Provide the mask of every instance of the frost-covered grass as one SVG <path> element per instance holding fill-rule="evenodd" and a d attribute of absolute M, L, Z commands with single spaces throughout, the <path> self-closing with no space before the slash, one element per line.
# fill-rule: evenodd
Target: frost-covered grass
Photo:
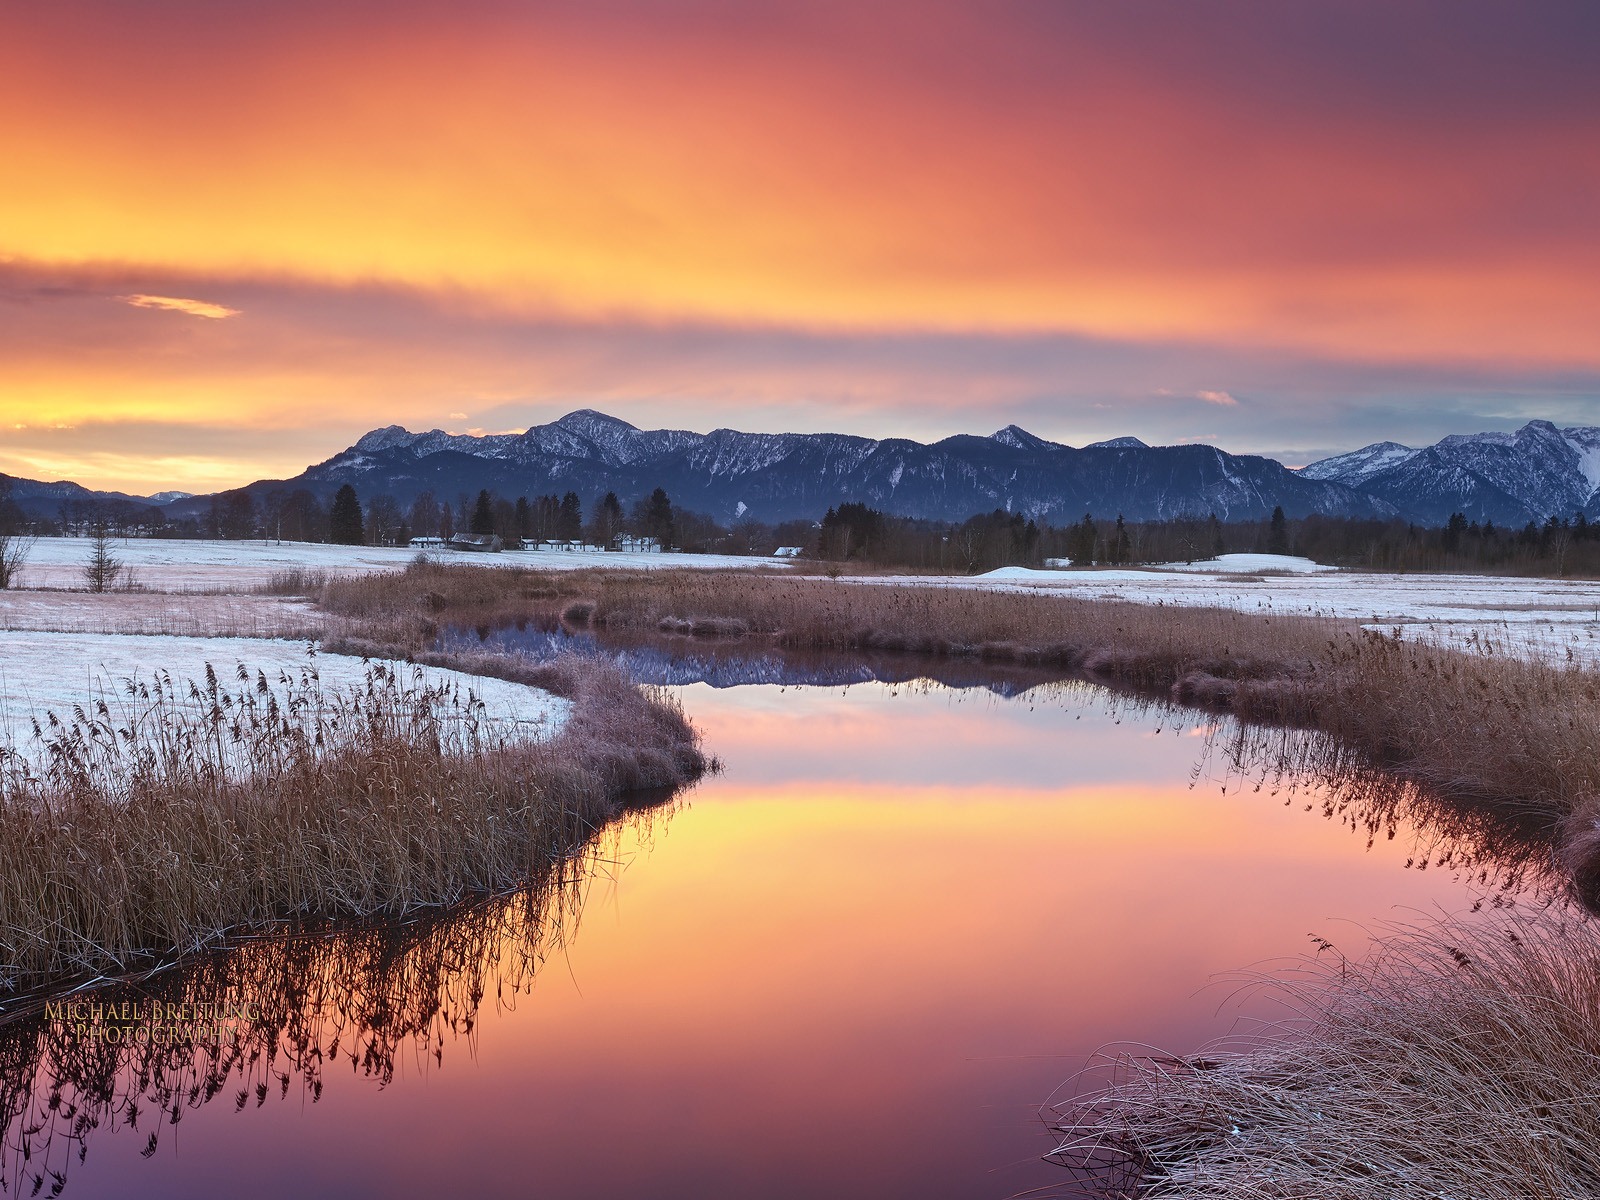
<path fill-rule="evenodd" d="M 1185 1058 L 1128 1054 L 1111 1063 L 1109 1082 L 1059 1106 L 1057 1159 L 1095 1184 L 1092 1195 L 1214 1198 L 1309 1197 L 1344 1200 L 1390 1197 L 1420 1200 L 1572 1200 L 1600 1195 L 1600 934 L 1593 921 L 1562 921 L 1547 916 L 1400 929 L 1381 941 L 1367 961 L 1347 961 L 1328 948 L 1294 974 L 1267 981 L 1287 1002 L 1283 1024 Z"/>
<path fill-rule="evenodd" d="M 179 637 L 0 631 L 0 746 L 11 769 L 46 770 L 51 758 L 46 748 L 60 729 L 72 725 L 75 713 L 102 714 L 113 726 L 156 738 L 162 724 L 193 719 L 209 711 L 215 700 L 210 681 L 220 679 L 230 720 L 251 706 L 291 714 L 305 728 L 347 710 L 371 690 L 372 669 L 358 657 L 318 653 L 308 644 L 268 639 Z M 394 674 L 392 702 L 406 706 L 429 705 L 443 733 L 463 737 L 468 727 L 484 740 L 537 739 L 554 735 L 568 716 L 570 703 L 537 688 L 437 667 L 407 666 Z M 252 764 L 242 751 L 240 756 L 229 755 L 229 769 L 235 776 Z"/>

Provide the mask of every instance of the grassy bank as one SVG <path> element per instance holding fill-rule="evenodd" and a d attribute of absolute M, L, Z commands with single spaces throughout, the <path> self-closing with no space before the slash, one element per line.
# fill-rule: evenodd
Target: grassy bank
<path fill-rule="evenodd" d="M 569 624 L 607 631 L 768 640 L 784 646 L 915 653 L 1051 666 L 1188 705 L 1234 713 L 1244 720 L 1318 729 L 1370 765 L 1419 781 L 1454 802 L 1485 806 L 1546 831 L 1586 899 L 1600 902 L 1600 679 L 1576 668 L 1509 657 L 1490 648 L 1469 654 L 1365 631 L 1347 621 L 959 589 L 896 587 L 854 582 L 709 572 L 528 572 L 426 564 L 395 575 L 332 581 L 315 587 L 314 595 L 328 612 L 394 645 L 426 646 L 441 623 L 492 625 L 538 612 L 559 612 Z"/>
<path fill-rule="evenodd" d="M 13 763 L 0 778 L 0 984 L 13 989 L 72 974 L 124 972 L 156 958 L 194 953 L 240 931 L 327 917 L 398 916 L 520 886 L 581 847 L 635 790 L 680 786 L 705 767 L 692 727 L 668 701 L 634 687 L 605 664 L 566 662 L 498 671 L 570 699 L 573 709 L 555 737 L 535 742 L 486 727 L 468 699 L 408 690 L 402 669 L 373 665 L 364 693 L 262 707 L 248 681 L 230 687 L 213 679 L 200 707 L 170 705 L 151 720 L 122 725 L 113 711 L 79 712 L 73 722 L 51 727 L 48 768 L 30 771 Z"/>
<path fill-rule="evenodd" d="M 1600 1196 L 1600 934 L 1592 921 L 1560 921 L 1548 916 L 1539 921 L 1469 925 L 1451 922 L 1391 934 L 1365 961 L 1347 962 L 1331 950 L 1305 963 L 1297 976 L 1273 980 L 1288 1006 L 1289 1018 L 1251 1043 L 1223 1046 L 1185 1059 L 1125 1056 L 1112 1066 L 1108 1086 L 1086 1092 L 1059 1109 L 1060 1161 L 1105 1197 L 1301 1197 L 1331 1200 L 1383 1197 L 1561 1200 Z"/>

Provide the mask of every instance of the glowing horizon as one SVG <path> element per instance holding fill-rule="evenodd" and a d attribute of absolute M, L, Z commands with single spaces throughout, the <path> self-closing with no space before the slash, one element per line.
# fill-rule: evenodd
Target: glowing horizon
<path fill-rule="evenodd" d="M 129 490 L 205 490 L 298 471 L 376 426 L 525 427 L 588 405 L 647 426 L 789 428 L 930 437 L 1019 423 L 1064 442 L 1133 433 L 1152 441 L 1204 440 L 1285 457 L 1551 419 L 1600 421 L 1600 259 L 1597 89 L 1587 65 L 1600 31 L 1583 6 L 1552 7 L 1535 23 L 1489 5 L 1289 12 L 1224 2 L 1202 13 L 1134 3 L 1075 7 L 719 3 L 453 6 L 288 3 L 250 15 L 170 0 L 135 12 L 102 1 L 0 15 L 0 112 L 0 148 L 15 184 L 0 192 L 0 470 Z"/>

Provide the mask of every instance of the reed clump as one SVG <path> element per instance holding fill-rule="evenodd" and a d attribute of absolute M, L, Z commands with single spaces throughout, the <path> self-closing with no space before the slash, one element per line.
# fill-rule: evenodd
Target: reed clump
<path fill-rule="evenodd" d="M 582 845 L 635 791 L 680 786 L 704 770 L 695 732 L 669 699 L 634 687 L 607 663 L 576 661 L 552 664 L 523 678 L 569 698 L 570 710 L 556 735 L 538 740 L 491 720 L 469 689 L 408 679 L 405 664 L 370 663 L 364 689 L 328 695 L 312 679 L 276 691 L 248 673 L 225 684 L 208 668 L 206 685 L 188 690 L 166 678 L 129 682 L 125 705 L 101 703 L 40 725 L 41 759 L 9 750 L 0 777 L 0 986 L 13 989 L 76 973 L 122 973 L 148 960 L 191 954 L 241 931 L 331 917 L 400 916 L 518 887 Z"/>
<path fill-rule="evenodd" d="M 1185 1058 L 1122 1055 L 1108 1066 L 1109 1079 L 1055 1110 L 1061 1143 L 1052 1157 L 1074 1171 L 1085 1188 L 1105 1197 L 1302 1197 L 1320 1200 L 1460 1197 L 1475 1200 L 1569 1200 L 1600 1195 L 1600 936 L 1591 919 L 1505 920 L 1453 921 L 1392 931 L 1363 961 L 1347 961 L 1329 947 L 1291 973 L 1264 982 L 1287 1004 L 1288 1018 L 1273 1027 Z"/>

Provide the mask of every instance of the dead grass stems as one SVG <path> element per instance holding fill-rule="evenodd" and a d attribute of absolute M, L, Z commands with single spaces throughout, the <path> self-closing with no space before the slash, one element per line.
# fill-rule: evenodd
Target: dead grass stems
<path fill-rule="evenodd" d="M 1081 1186 L 1103 1197 L 1298 1197 L 1337 1200 L 1460 1197 L 1476 1200 L 1573 1200 L 1600 1195 L 1600 936 L 1593 920 L 1515 917 L 1498 912 L 1493 921 L 1453 921 L 1387 930 L 1364 959 L 1348 961 L 1327 945 L 1293 972 L 1247 982 L 1269 989 L 1284 1005 L 1285 1019 L 1192 1056 L 1120 1055 L 1083 1076 L 1077 1096 L 1056 1109 L 1057 1160 L 1072 1169 Z"/>
<path fill-rule="evenodd" d="M 571 699 L 570 715 L 555 736 L 538 742 L 489 723 L 471 693 L 409 679 L 405 665 L 370 664 L 365 689 L 331 696 L 313 679 L 293 681 L 282 698 L 261 679 L 219 680 L 213 672 L 189 694 L 167 677 L 129 682 L 126 703 L 81 709 L 39 727 L 47 752 L 43 763 L 9 752 L 0 772 L 0 982 L 10 990 L 83 973 L 121 973 L 154 959 L 196 953 L 238 932 L 334 917 L 398 917 L 516 888 L 580 849 L 635 791 L 681 786 L 705 768 L 693 728 L 667 699 L 635 687 L 605 663 L 564 659 L 522 677 Z"/>
<path fill-rule="evenodd" d="M 1423 783 L 1440 795 L 1540 826 L 1560 843 L 1581 895 L 1600 904 L 1600 809 L 1600 677 L 1579 667 L 1511 657 L 1487 642 L 1464 652 L 1361 629 L 1352 622 L 1102 600 L 718 572 L 492 571 L 445 564 L 416 564 L 402 573 L 329 581 L 316 596 L 328 613 L 400 647 L 430 645 L 441 621 L 491 626 L 541 611 L 565 612 L 600 633 L 675 633 L 765 640 L 783 647 L 906 653 L 1055 668 L 1185 705 L 1230 713 L 1244 721 L 1319 730 L 1368 765 Z"/>

